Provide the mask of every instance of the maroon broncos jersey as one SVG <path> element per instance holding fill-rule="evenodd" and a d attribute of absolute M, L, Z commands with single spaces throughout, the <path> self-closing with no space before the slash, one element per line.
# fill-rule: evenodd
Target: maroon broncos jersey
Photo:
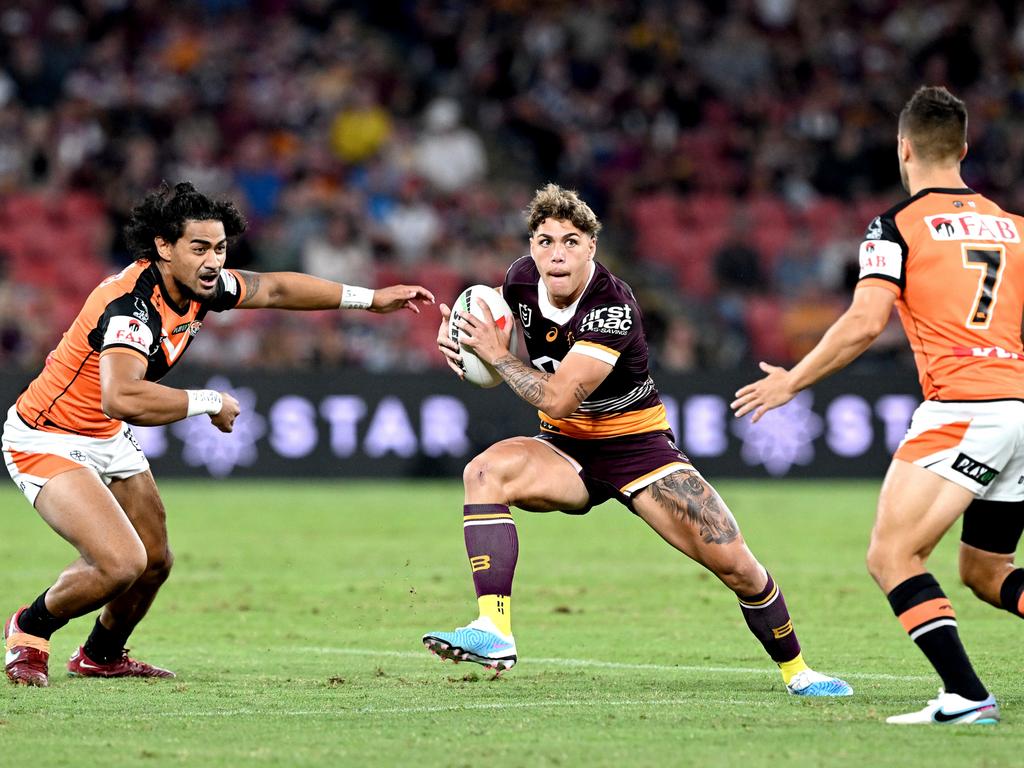
<path fill-rule="evenodd" d="M 614 366 L 610 374 L 571 415 L 564 419 L 555 419 L 540 411 L 541 430 L 576 438 L 588 439 L 607 438 L 669 429 L 665 410 L 648 370 L 648 347 L 643 330 L 641 312 L 630 287 L 597 262 L 592 262 L 591 275 L 580 297 L 569 307 L 557 309 L 550 302 L 532 257 L 524 256 L 512 264 L 506 275 L 502 292 L 513 313 L 522 324 L 527 352 L 534 367 L 552 374 L 568 353 L 585 354 Z"/>

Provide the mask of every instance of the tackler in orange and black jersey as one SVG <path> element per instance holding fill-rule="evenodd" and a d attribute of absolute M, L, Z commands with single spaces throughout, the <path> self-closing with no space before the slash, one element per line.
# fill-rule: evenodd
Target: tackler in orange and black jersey
<path fill-rule="evenodd" d="M 54 351 L 49 354 L 42 371 L 16 402 L 17 415 L 30 427 L 39 430 L 106 438 L 118 433 L 122 422 L 107 417 L 102 411 L 99 366 L 100 357 L 107 354 L 134 354 L 147 363 L 145 380 L 158 381 L 179 361 L 201 327 L 208 311 L 224 311 L 235 307 L 245 298 L 245 286 L 238 273 L 227 269 L 221 270 L 216 294 L 207 301 L 190 300 L 180 307 L 169 297 L 158 268 L 149 260 L 139 260 L 125 268 L 122 272 L 103 281 L 88 297 L 82 309 Z"/>

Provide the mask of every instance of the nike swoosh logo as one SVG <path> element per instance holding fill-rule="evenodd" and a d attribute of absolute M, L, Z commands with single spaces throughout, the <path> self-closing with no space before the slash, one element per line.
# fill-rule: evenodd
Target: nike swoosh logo
<path fill-rule="evenodd" d="M 990 708 L 989 704 L 984 706 L 971 708 L 954 713 L 947 713 L 940 708 L 933 715 L 934 722 L 945 723 L 957 720 L 965 716 L 974 712 L 984 710 Z"/>
<path fill-rule="evenodd" d="M 101 668 L 98 666 L 82 659 L 77 663 L 81 668 L 88 669 L 99 669 Z"/>
<path fill-rule="evenodd" d="M 8 650 L 5 655 L 5 665 L 8 666 L 17 662 L 20 661 L 22 651 L 15 652 Z"/>

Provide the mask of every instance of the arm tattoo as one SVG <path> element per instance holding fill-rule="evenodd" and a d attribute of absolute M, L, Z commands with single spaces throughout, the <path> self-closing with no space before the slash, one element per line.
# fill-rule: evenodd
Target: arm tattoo
<path fill-rule="evenodd" d="M 703 541 L 709 544 L 728 544 L 739 536 L 738 527 L 730 511 L 715 490 L 694 472 L 679 471 L 659 480 L 649 486 L 653 499 L 660 505 L 670 510 L 676 518 L 697 528 Z"/>
<path fill-rule="evenodd" d="M 550 379 L 552 374 L 541 372 L 529 367 L 516 357 L 510 354 L 496 360 L 493 366 L 514 392 L 529 403 L 540 408 L 546 396 L 546 384 Z"/>
<path fill-rule="evenodd" d="M 239 274 L 244 282 L 246 295 L 244 299 L 239 306 L 247 306 L 260 289 L 261 279 L 259 273 L 248 271 L 239 270 Z"/>
<path fill-rule="evenodd" d="M 586 398 L 589 394 L 586 388 L 581 384 L 577 384 L 574 391 L 574 396 L 578 403 L 582 403 Z"/>

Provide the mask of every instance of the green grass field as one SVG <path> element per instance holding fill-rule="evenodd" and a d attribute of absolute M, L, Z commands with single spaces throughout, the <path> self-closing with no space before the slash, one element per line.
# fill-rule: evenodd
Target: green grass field
<path fill-rule="evenodd" d="M 208 481 L 162 483 L 177 561 L 173 575 L 131 642 L 134 655 L 177 670 L 173 681 L 67 679 L 62 664 L 87 633 L 93 618 L 81 618 L 54 636 L 50 689 L 0 688 L 0 764 L 35 766 L 655 766 L 1012 766 L 1024 762 L 1024 695 L 1018 650 L 1024 629 L 1017 620 L 976 601 L 956 580 L 954 534 L 933 555 L 932 568 L 957 608 L 963 638 L 981 674 L 1000 699 L 1005 721 L 995 728 L 900 728 L 883 724 L 884 715 L 920 708 L 940 684 L 902 630 L 862 566 L 878 483 L 721 482 L 719 489 L 731 505 L 752 548 L 782 584 L 809 663 L 850 680 L 857 694 L 847 700 L 807 701 L 786 696 L 777 671 L 747 631 L 732 594 L 616 504 L 607 504 L 583 518 L 517 513 L 521 551 L 515 589 L 515 631 L 521 664 L 497 680 L 471 664 L 442 664 L 419 645 L 424 630 L 451 628 L 474 618 L 475 600 L 461 538 L 461 486 L 448 482 L 273 483 Z M 37 595 L 73 555 L 9 485 L 0 489 L 2 585 L 0 607 L 4 615 Z"/>

